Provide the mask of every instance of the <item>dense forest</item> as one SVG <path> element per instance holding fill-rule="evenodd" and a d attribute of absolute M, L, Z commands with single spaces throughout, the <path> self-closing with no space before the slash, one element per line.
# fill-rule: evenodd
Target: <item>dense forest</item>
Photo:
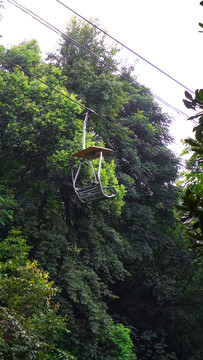
<path fill-rule="evenodd" d="M 200 193 L 202 157 L 202 117 L 196 131 L 197 138 L 188 140 L 188 144 L 196 154 L 191 160 L 188 180 L 194 174 L 195 187 L 188 186 L 186 193 L 176 183 L 180 166 L 179 161 L 167 146 L 172 140 L 169 133 L 170 117 L 163 113 L 147 89 L 136 81 L 133 68 L 118 62 L 117 57 L 118 49 L 107 44 L 105 37 L 95 28 L 73 18 L 65 30 L 69 38 L 64 36 L 56 53 L 48 54 L 46 60 L 42 59 L 37 41 L 33 40 L 8 48 L 0 47 L 0 148 L 0 360 L 43 360 L 47 359 L 110 360 L 201 360 L 203 356 L 202 324 L 203 320 L 201 255 L 199 249 L 199 243 L 202 220 Z M 103 162 L 101 178 L 105 186 L 113 185 L 118 193 L 116 197 L 83 204 L 77 197 L 72 186 L 71 169 L 80 162 L 72 155 L 82 149 L 83 125 L 87 108 L 89 112 L 87 127 L 86 147 L 94 145 L 113 149 L 114 153 Z M 186 107 L 202 107 L 201 90 L 194 99 L 187 93 Z M 190 229 L 186 231 L 179 220 L 181 216 L 177 211 L 182 211 L 182 222 L 189 224 Z M 90 175 L 86 167 L 81 174 L 85 181 Z M 85 51 L 85 47 L 98 56 L 93 57 Z M 84 47 L 77 47 L 70 37 Z"/>

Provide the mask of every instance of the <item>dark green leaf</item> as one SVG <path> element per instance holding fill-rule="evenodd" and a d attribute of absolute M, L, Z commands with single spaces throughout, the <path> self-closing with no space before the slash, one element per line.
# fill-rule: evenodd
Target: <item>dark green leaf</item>
<path fill-rule="evenodd" d="M 193 98 L 191 94 L 187 91 L 185 91 L 185 95 L 189 100 L 193 100 Z"/>
<path fill-rule="evenodd" d="M 199 99 L 203 101 L 203 89 L 200 89 L 198 93 L 198 95 Z M 203 23 L 202 26 L 203 28 Z"/>
<path fill-rule="evenodd" d="M 200 221 L 197 221 L 197 222 L 193 224 L 193 229 L 195 230 L 196 228 L 197 230 L 200 224 Z"/>
<path fill-rule="evenodd" d="M 185 139 L 185 142 L 192 146 L 197 146 L 198 147 L 199 145 L 200 144 L 196 141 L 190 138 L 189 139 Z"/>
<path fill-rule="evenodd" d="M 188 209 L 184 206 L 179 205 L 175 205 L 176 209 L 182 211 L 184 211 Z"/>
<path fill-rule="evenodd" d="M 190 102 L 184 99 L 183 101 L 185 106 L 189 109 L 195 109 L 194 105 Z"/>
<path fill-rule="evenodd" d="M 196 136 L 197 142 L 198 140 L 201 144 L 203 140 L 203 124 L 201 124 L 201 127 L 200 125 L 196 131 L 195 138 Z"/>

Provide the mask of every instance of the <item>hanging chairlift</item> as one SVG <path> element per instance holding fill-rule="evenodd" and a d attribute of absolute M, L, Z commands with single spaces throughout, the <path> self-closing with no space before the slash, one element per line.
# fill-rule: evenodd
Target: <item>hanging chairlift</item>
<path fill-rule="evenodd" d="M 104 156 L 109 155 L 114 151 L 105 147 L 92 146 L 88 148 L 85 148 L 86 128 L 87 121 L 88 117 L 88 112 L 85 118 L 83 132 L 83 150 L 82 150 L 72 156 L 83 158 L 78 167 L 77 165 L 72 168 L 72 175 L 73 187 L 76 194 L 82 203 L 86 203 L 91 202 L 95 200 L 108 199 L 115 197 L 117 193 L 116 189 L 112 186 L 102 186 L 100 175 L 101 170 L 102 158 Z M 89 184 L 84 186 L 82 185 L 77 185 L 79 175 L 83 166 L 89 166 L 92 172 L 93 176 L 93 180 Z M 99 157 L 99 163 L 97 173 L 92 164 L 91 160 L 97 159 Z"/>

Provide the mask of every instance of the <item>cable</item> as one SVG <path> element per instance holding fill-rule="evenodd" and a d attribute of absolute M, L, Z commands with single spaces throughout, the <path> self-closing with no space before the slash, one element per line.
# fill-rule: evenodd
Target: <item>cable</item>
<path fill-rule="evenodd" d="M 166 154 L 168 155 L 165 149 L 164 150 L 160 150 L 156 147 L 154 147 L 149 143 L 146 142 L 139 138 L 139 139 L 137 137 L 137 135 L 133 134 L 116 124 L 102 116 L 97 113 L 93 110 L 78 102 L 65 94 L 51 85 L 46 82 L 42 80 L 37 76 L 29 72 L 23 68 L 19 65 L 14 63 L 10 60 L 7 59 L 1 55 L 0 54 L 0 58 L 15 67 L 22 71 L 26 74 L 34 78 L 48 87 L 55 91 L 69 100 L 80 106 L 89 112 L 93 113 L 95 115 L 105 121 L 109 123 L 116 128 L 130 136 L 133 140 L 137 139 L 142 143 L 148 146 L 154 150 L 155 148 L 158 153 L 162 154 Z M 187 168 L 181 161 L 180 165 L 186 168 Z"/>
<path fill-rule="evenodd" d="M 101 32 L 102 32 L 110 38 L 134 54 L 139 57 L 153 67 L 177 83 L 181 86 L 188 90 L 192 93 L 195 94 L 194 92 L 184 85 L 175 79 L 147 60 L 138 54 L 115 38 L 113 37 L 105 31 L 101 29 L 101 28 L 94 24 L 72 9 L 59 0 L 55 0 L 65 7 L 91 25 L 97 29 Z M 183 112 L 167 102 L 150 90 L 149 93 L 156 99 L 164 105 L 168 107 L 172 110 L 180 115 L 184 116 L 187 118 L 189 118 L 189 116 Z M 197 125 L 197 121 L 196 123 L 193 119 L 192 121 L 193 123 Z M 122 71 L 121 73 L 117 68 L 117 72 L 118 70 L 122 75 Z"/>
<path fill-rule="evenodd" d="M 100 28 L 96 25 L 91 22 L 69 7 L 59 0 L 55 0 L 59 3 L 81 18 L 97 29 L 102 32 L 107 36 L 116 42 L 129 51 L 135 55 L 140 58 L 147 63 L 166 76 L 177 83 L 178 84 L 192 93 L 195 94 L 194 92 L 171 76 L 149 61 L 142 56 L 137 53 L 127 46 L 109 34 L 105 31 Z"/>
<path fill-rule="evenodd" d="M 28 75 L 31 76 L 45 85 L 55 91 L 73 102 L 83 108 L 89 112 L 90 112 L 101 119 L 109 123 L 113 126 L 117 128 L 122 131 L 131 136 L 132 140 L 133 139 L 137 138 L 137 136 L 128 131 L 104 117 L 93 110 L 94 109 L 89 108 L 86 106 L 73 99 L 59 90 L 41 79 L 37 76 L 31 73 L 20 66 L 21 65 L 16 64 L 10 60 L 7 59 L 1 55 L 0 54 L 0 58 L 12 65 L 12 66 L 17 68 L 19 69 Z"/>
<path fill-rule="evenodd" d="M 12 61 L 5 58 L 4 56 L 0 55 L 0 58 L 5 61 L 12 65 L 12 66 L 17 68 L 22 71 L 26 74 L 34 78 L 48 87 L 55 91 L 69 100 L 75 103 L 83 108 L 89 112 L 93 113 L 95 115 L 105 121 L 109 123 L 113 126 L 120 130 L 120 131 L 124 132 L 128 135 L 134 140 L 136 139 L 145 145 L 146 145 L 152 148 L 154 150 L 155 148 L 157 152 L 161 154 L 169 154 L 165 151 L 167 150 L 160 150 L 156 147 L 154 147 L 149 143 L 146 142 L 139 138 L 138 140 L 137 136 L 138 135 L 133 134 L 116 124 L 102 116 L 97 113 L 93 110 L 78 102 L 65 94 L 51 85 L 41 79 L 37 76 L 31 73 L 23 68 L 19 65 L 16 64 Z"/>
<path fill-rule="evenodd" d="M 103 120 L 109 123 L 113 126 L 124 132 L 130 136 L 133 139 L 137 138 L 137 136 L 131 132 L 128 131 L 97 113 L 93 110 L 87 107 L 72 99 L 63 93 L 34 75 L 30 73 L 26 70 L 24 69 L 20 66 L 5 58 L 1 56 L 0 56 L 3 60 L 8 62 L 13 65 L 13 66 L 18 68 L 29 75 L 32 76 L 47 86 L 64 96 L 68 99 L 74 102 L 85 109 L 86 110 L 92 113 Z M 8 1 L 12 4 L 17 7 L 21 10 L 25 12 L 44 25 L 57 33 L 59 33 L 66 37 L 70 40 L 77 44 L 77 46 L 81 47 L 96 57 L 100 61 L 104 63 L 97 55 L 93 53 L 88 49 L 60 31 L 60 30 L 56 28 L 44 20 L 39 17 L 31 11 L 25 8 L 13 0 L 6 0 Z M 140 139 L 139 140 L 140 142 L 154 149 L 152 145 Z M 155 150 L 160 153 L 164 153 L 164 152 L 157 149 Z M 107 62 L 105 62 L 105 65 L 107 65 Z M 183 113 L 186 117 L 187 115 Z"/>
<path fill-rule="evenodd" d="M 36 14 L 15 1 L 16 0 L 7 0 L 7 1 L 21 10 L 32 17 L 46 27 L 58 34 L 61 35 L 69 40 L 74 43 L 77 47 L 81 48 L 85 51 L 90 54 L 95 58 L 101 63 L 104 65 L 109 67 L 115 71 L 116 70 L 117 72 L 117 68 L 113 66 L 113 65 L 102 59 L 96 54 L 87 48 L 83 45 L 79 43 L 75 40 L 45 20 L 40 17 Z"/>
<path fill-rule="evenodd" d="M 149 94 L 150 92 L 152 96 L 160 102 L 161 102 L 172 110 L 176 112 L 180 115 L 182 115 L 186 117 L 187 119 L 189 116 L 180 110 L 176 108 L 172 105 L 167 102 L 159 97 L 159 96 L 155 94 L 150 90 L 149 89 Z M 193 121 L 196 125 L 198 123 L 194 121 Z"/>
<path fill-rule="evenodd" d="M 122 75 L 123 75 L 121 71 L 106 61 L 103 60 L 94 53 L 87 48 L 58 29 L 37 15 L 28 9 L 24 7 L 18 3 L 14 0 L 6 0 L 24 12 L 32 17 L 43 25 L 47 27 L 56 33 L 61 35 L 69 40 L 74 43 L 77 47 L 81 48 L 87 52 L 95 58 L 104 65 L 118 72 Z M 151 91 L 151 95 L 154 97 L 160 102 L 167 106 L 172 110 L 179 114 L 184 116 L 188 118 L 190 116 L 188 116 L 176 108 L 172 105 L 169 104 Z"/>
<path fill-rule="evenodd" d="M 149 89 L 149 93 L 151 93 L 151 94 L 154 98 L 160 102 L 161 102 L 166 106 L 170 108 L 170 109 L 174 111 L 180 115 L 185 116 L 187 119 L 189 116 L 180 110 L 176 108 L 175 107 L 164 100 L 162 99 L 157 95 L 150 90 Z"/>

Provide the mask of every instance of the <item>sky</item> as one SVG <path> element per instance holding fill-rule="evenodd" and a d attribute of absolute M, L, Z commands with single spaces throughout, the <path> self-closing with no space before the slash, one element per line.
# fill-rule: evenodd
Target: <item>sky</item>
<path fill-rule="evenodd" d="M 193 91 L 203 88 L 203 81 L 201 74 L 203 49 L 202 45 L 203 35 L 199 31 L 198 23 L 203 21 L 203 7 L 199 5 L 200 0 L 122 0 L 60 0 L 66 5 L 87 19 L 94 18 L 99 19 L 100 27 L 148 61 L 156 66 Z M 3 17 L 0 23 L 0 43 L 7 47 L 18 44 L 25 40 L 37 39 L 43 54 L 56 50 L 59 46 L 59 36 L 5 0 L 4 1 L 4 9 L 0 9 Z M 138 82 L 147 87 L 164 100 L 189 116 L 194 115 L 194 111 L 186 109 L 182 101 L 185 89 L 170 79 L 141 59 L 123 48 L 119 55 L 128 65 L 135 64 L 134 72 Z M 67 24 L 73 14 L 56 0 L 18 0 L 17 2 L 29 9 L 59 29 L 64 32 Z M 166 113 L 173 119 L 170 131 L 175 140 L 172 146 L 173 151 L 179 156 L 184 147 L 180 140 L 191 136 L 194 124 L 185 117 L 160 104 L 159 104 Z"/>

